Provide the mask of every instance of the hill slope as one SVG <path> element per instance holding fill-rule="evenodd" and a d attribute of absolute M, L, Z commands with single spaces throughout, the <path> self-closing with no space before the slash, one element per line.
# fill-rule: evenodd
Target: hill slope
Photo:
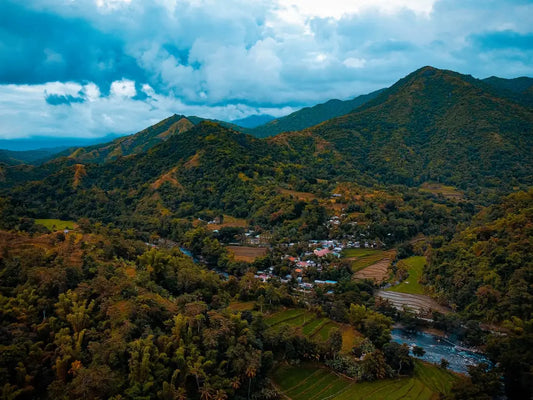
<path fill-rule="evenodd" d="M 133 135 L 121 137 L 112 141 L 112 142 L 74 149 L 68 150 L 60 154 L 78 162 L 103 162 L 117 159 L 118 157 L 141 153 L 166 140 L 172 135 L 182 133 L 190 129 L 194 124 L 184 116 L 176 114 L 168 118 Z"/>
<path fill-rule="evenodd" d="M 343 101 L 335 99 L 327 101 L 326 103 L 316 105 L 312 107 L 307 107 L 281 118 L 275 119 L 265 124 L 249 130 L 249 133 L 257 137 L 264 137 L 273 136 L 283 132 L 298 131 L 318 124 L 332 118 L 344 115 L 365 103 L 376 97 L 383 90 L 379 90 L 369 94 L 359 96 L 351 100 Z"/>
<path fill-rule="evenodd" d="M 476 192 L 483 188 L 498 188 L 502 185 L 509 193 L 513 186 L 533 184 L 533 110 L 488 92 L 481 81 L 454 72 L 425 67 L 407 76 L 375 98 L 349 114 L 329 121 L 310 129 L 311 133 L 331 143 L 344 158 L 364 172 L 385 183 L 401 183 L 409 185 L 418 185 L 426 181 L 434 181 L 446 183 Z"/>
<path fill-rule="evenodd" d="M 32 150 L 18 151 L 14 151 L 10 150 L 0 149 L 0 163 L 3 163 L 7 165 L 17 165 L 22 164 L 37 165 L 55 157 L 55 155 L 64 150 L 64 146 L 60 148 L 47 148 Z"/>

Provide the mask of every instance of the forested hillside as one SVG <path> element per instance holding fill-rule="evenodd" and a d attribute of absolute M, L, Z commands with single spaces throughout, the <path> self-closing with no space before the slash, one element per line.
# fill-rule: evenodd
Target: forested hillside
<path fill-rule="evenodd" d="M 273 136 L 283 132 L 298 131 L 316 125 L 332 118 L 344 115 L 378 96 L 384 89 L 364 95 L 362 95 L 350 100 L 341 101 L 336 99 L 330 100 L 325 103 L 316 105 L 312 107 L 307 107 L 280 118 L 275 119 L 264 124 L 251 129 L 247 132 L 259 138 Z"/>
<path fill-rule="evenodd" d="M 446 298 L 451 304 L 472 317 L 492 322 L 498 322 L 516 317 L 529 321 L 533 315 L 533 191 L 516 193 L 504 199 L 502 203 L 488 207 L 475 217 L 471 225 L 460 233 L 448 244 L 440 249 L 436 250 L 426 271 L 426 278 L 434 287 L 438 294 Z"/>
<path fill-rule="evenodd" d="M 436 181 L 453 185 L 473 193 L 502 190 L 510 192 L 516 187 L 526 187 L 532 184 L 531 167 L 533 163 L 533 113 L 531 109 L 506 99 L 497 97 L 483 88 L 476 79 L 452 72 L 427 67 L 410 74 L 374 99 L 348 115 L 331 120 L 311 129 L 312 133 L 333 144 L 336 150 L 361 171 L 383 182 L 417 185 L 425 181 Z"/>

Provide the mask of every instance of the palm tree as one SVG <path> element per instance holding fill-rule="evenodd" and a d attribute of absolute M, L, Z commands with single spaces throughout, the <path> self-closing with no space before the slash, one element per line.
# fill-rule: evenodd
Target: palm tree
<path fill-rule="evenodd" d="M 239 389 L 241 385 L 241 383 L 239 377 L 234 377 L 234 378 L 231 383 L 232 388 L 235 390 Z"/>
<path fill-rule="evenodd" d="M 213 394 L 213 390 L 209 384 L 208 383 L 204 383 L 204 385 L 199 389 L 200 395 L 200 399 L 203 400 L 210 400 L 214 398 Z"/>
<path fill-rule="evenodd" d="M 228 396 L 226 392 L 224 390 L 220 389 L 218 389 L 215 394 L 213 399 L 216 400 L 227 400 Z"/>
<path fill-rule="evenodd" d="M 249 365 L 246 370 L 246 375 L 249 379 L 248 396 L 248 400 L 250 399 L 251 383 L 252 380 L 255 376 L 257 371 L 255 365 Z"/>

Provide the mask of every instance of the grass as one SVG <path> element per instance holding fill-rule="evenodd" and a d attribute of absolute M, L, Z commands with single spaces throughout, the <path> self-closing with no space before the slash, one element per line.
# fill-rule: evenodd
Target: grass
<path fill-rule="evenodd" d="M 227 215 L 224 215 L 223 223 L 221 224 L 208 224 L 207 227 L 210 230 L 218 230 L 222 228 L 228 227 L 232 227 L 245 228 L 248 226 L 248 221 L 244 219 L 242 219 Z"/>
<path fill-rule="evenodd" d="M 462 192 L 452 186 L 448 186 L 438 183 L 432 183 L 426 182 L 420 186 L 420 191 L 437 195 L 441 195 L 446 198 L 453 199 L 461 199 L 464 197 Z"/>
<path fill-rule="evenodd" d="M 74 221 L 70 221 L 55 219 L 36 219 L 34 223 L 39 224 L 44 226 L 51 231 L 56 231 L 60 230 L 69 229 L 71 230 L 74 229 L 75 223 Z"/>
<path fill-rule="evenodd" d="M 355 382 L 336 375 L 318 364 L 306 363 L 296 366 L 282 366 L 275 370 L 272 377 L 276 384 L 287 398 L 295 400 L 317 400 L 321 399 L 344 400 L 427 400 L 438 398 L 440 394 L 445 394 L 449 393 L 454 382 L 457 378 L 453 373 L 416 360 L 413 377 L 408 377 L 371 382 Z"/>
<path fill-rule="evenodd" d="M 379 250 L 363 248 L 351 248 L 349 249 L 344 249 L 341 254 L 343 258 L 359 258 L 371 255 L 379 251 Z"/>
<path fill-rule="evenodd" d="M 246 302 L 231 302 L 228 306 L 229 310 L 238 312 L 241 311 L 250 311 L 254 309 L 255 303 L 254 301 L 250 301 Z"/>
<path fill-rule="evenodd" d="M 287 309 L 276 313 L 266 318 L 266 322 L 270 329 L 277 329 L 283 324 L 287 324 L 291 326 L 300 328 L 302 335 L 312 339 L 314 341 L 323 342 L 327 340 L 332 330 L 336 328 L 340 329 L 343 339 L 343 346 L 342 351 L 348 353 L 360 339 L 360 334 L 350 326 L 337 323 L 327 318 L 319 317 L 315 314 L 302 309 Z"/>
<path fill-rule="evenodd" d="M 423 272 L 423 269 L 426 263 L 426 258 L 423 256 L 415 256 L 399 261 L 398 265 L 399 264 L 403 264 L 406 268 L 408 272 L 408 278 L 406 279 L 398 285 L 387 289 L 387 290 L 397 292 L 409 294 L 424 294 L 424 288 L 419 282 Z"/>

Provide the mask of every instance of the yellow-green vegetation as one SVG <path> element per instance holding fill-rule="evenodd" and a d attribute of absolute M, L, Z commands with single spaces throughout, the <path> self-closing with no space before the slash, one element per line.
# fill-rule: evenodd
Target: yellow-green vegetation
<path fill-rule="evenodd" d="M 228 305 L 228 309 L 232 311 L 249 311 L 254 309 L 255 303 L 256 302 L 250 301 L 247 302 L 232 302 Z"/>
<path fill-rule="evenodd" d="M 326 341 L 329 337 L 332 330 L 336 328 L 340 330 L 343 338 L 342 352 L 349 352 L 355 344 L 359 342 L 361 336 L 352 326 L 340 324 L 328 318 L 320 317 L 313 313 L 302 309 L 288 309 L 276 313 L 266 318 L 266 322 L 271 329 L 277 329 L 283 324 L 287 324 L 291 326 L 299 328 L 304 336 L 319 342 Z"/>
<path fill-rule="evenodd" d="M 405 269 L 408 273 L 408 277 L 402 282 L 398 285 L 392 287 L 386 290 L 393 291 L 402 293 L 413 294 L 424 294 L 424 288 L 419 282 L 423 272 L 424 267 L 426 263 L 426 258 L 423 256 L 413 256 L 398 262 L 398 268 Z"/>
<path fill-rule="evenodd" d="M 74 229 L 75 223 L 74 221 L 70 221 L 55 219 L 36 219 L 34 223 L 42 225 L 44 226 L 51 231 L 54 231 L 68 229 Z"/>
<path fill-rule="evenodd" d="M 352 272 L 356 272 L 369 266 L 376 263 L 381 260 L 386 256 L 385 252 L 381 250 L 371 249 L 345 249 L 342 254 L 343 258 L 351 260 Z"/>
<path fill-rule="evenodd" d="M 318 364 L 308 363 L 297 366 L 281 366 L 274 372 L 273 377 L 275 383 L 287 398 L 295 400 L 317 400 L 321 399 L 342 400 L 400 400 L 430 400 L 436 398 L 441 394 L 448 394 L 452 385 L 458 378 L 453 373 L 420 361 L 415 361 L 414 373 L 412 377 L 407 377 L 370 382 L 355 382 L 336 375 Z"/>
<path fill-rule="evenodd" d="M 437 195 L 441 195 L 444 197 L 452 199 L 463 199 L 463 193 L 458 190 L 454 187 L 445 185 L 438 183 L 431 183 L 427 182 L 422 184 L 419 191 L 430 193 Z"/>

